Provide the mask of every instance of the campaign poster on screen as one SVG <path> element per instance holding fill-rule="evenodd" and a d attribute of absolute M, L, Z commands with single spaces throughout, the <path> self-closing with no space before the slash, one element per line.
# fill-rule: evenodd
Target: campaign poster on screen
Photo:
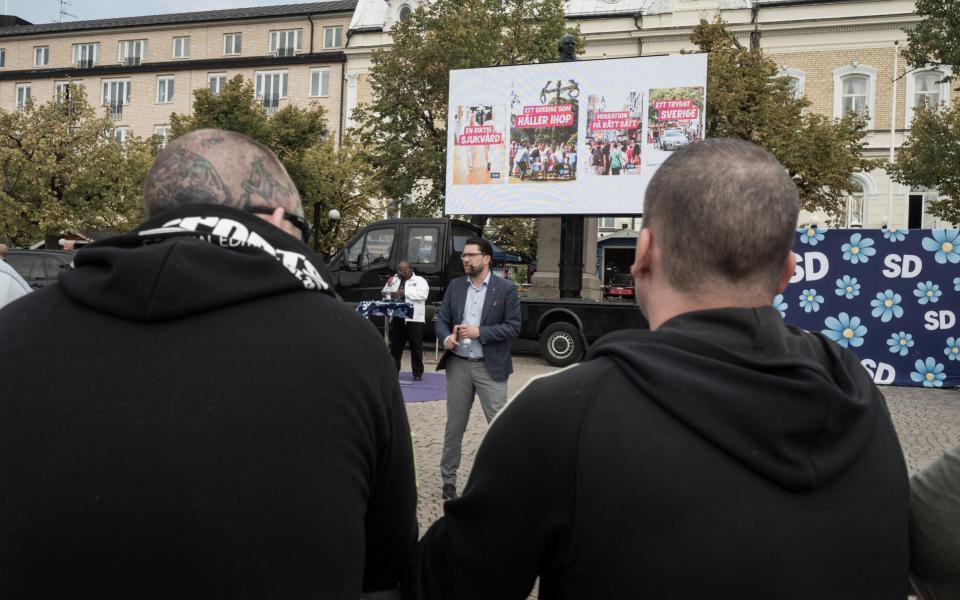
<path fill-rule="evenodd" d="M 576 181 L 576 158 L 579 106 L 579 84 L 575 80 L 547 79 L 539 93 L 512 91 L 512 102 L 510 147 L 511 171 L 510 183 L 557 183 Z"/>
<path fill-rule="evenodd" d="M 643 194 L 654 172 L 670 152 L 703 137 L 707 58 L 705 54 L 596 60 L 458 70 L 450 71 L 446 196 L 445 213 L 461 215 L 634 215 L 643 213 Z"/>
<path fill-rule="evenodd" d="M 456 105 L 453 117 L 454 134 L 453 143 L 452 177 L 454 185 L 486 185 L 506 182 L 506 175 L 502 170 L 506 145 L 506 136 L 504 124 L 505 105 L 499 106 L 479 103 Z"/>
<path fill-rule="evenodd" d="M 705 100 L 703 87 L 670 87 L 650 90 L 647 136 L 646 143 L 647 147 L 647 165 L 659 165 L 673 152 L 702 139 L 705 124 L 703 107 Z"/>
<path fill-rule="evenodd" d="M 587 150 L 590 154 L 590 167 L 586 172 L 590 175 L 604 176 L 637 175 L 641 173 L 643 103 L 641 90 L 633 90 L 615 97 L 591 95 L 588 99 L 587 136 Z"/>

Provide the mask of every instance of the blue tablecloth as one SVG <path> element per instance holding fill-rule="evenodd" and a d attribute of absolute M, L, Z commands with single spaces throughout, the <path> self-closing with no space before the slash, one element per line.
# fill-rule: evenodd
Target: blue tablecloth
<path fill-rule="evenodd" d="M 378 316 L 398 317 L 409 318 L 413 316 L 413 306 L 402 301 L 380 301 L 372 300 L 358 303 L 356 310 L 363 317 Z"/>

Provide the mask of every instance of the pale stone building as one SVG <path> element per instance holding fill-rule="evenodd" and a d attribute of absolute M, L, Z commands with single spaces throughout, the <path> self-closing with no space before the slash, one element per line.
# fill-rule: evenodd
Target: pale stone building
<path fill-rule="evenodd" d="M 194 90 L 207 87 L 215 91 L 238 73 L 255 82 L 257 97 L 269 113 L 289 103 L 304 105 L 315 103 L 326 109 L 332 135 L 341 132 L 345 57 L 343 49 L 356 0 L 337 0 L 326 2 L 34 25 L 13 17 L 0 17 L 0 108 L 15 109 L 27 101 L 46 102 L 65 92 L 70 81 L 83 86 L 91 102 L 116 121 L 115 137 L 169 135 L 170 113 L 191 114 Z"/>

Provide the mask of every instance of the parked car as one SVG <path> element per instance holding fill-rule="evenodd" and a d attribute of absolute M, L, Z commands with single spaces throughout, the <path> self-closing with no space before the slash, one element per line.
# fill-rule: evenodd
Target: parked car
<path fill-rule="evenodd" d="M 73 259 L 73 253 L 51 250 L 11 250 L 5 260 L 29 283 L 32 288 L 41 288 L 56 282 L 60 272 L 69 267 Z"/>
<path fill-rule="evenodd" d="M 631 275 L 627 274 L 617 274 L 612 276 L 608 285 L 603 287 L 603 295 L 605 300 L 633 300 L 635 292 L 634 285 L 634 281 Z"/>
<path fill-rule="evenodd" d="M 661 142 L 662 149 L 667 150 L 678 150 L 690 144 L 689 139 L 681 130 L 671 129 L 664 132 Z"/>

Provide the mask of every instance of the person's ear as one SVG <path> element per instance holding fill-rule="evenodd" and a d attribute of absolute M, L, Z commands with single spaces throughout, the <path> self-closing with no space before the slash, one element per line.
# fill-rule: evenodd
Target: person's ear
<path fill-rule="evenodd" d="M 783 267 L 778 284 L 777 293 L 782 293 L 789 283 L 795 272 L 797 255 L 791 250 L 788 255 Z"/>
<path fill-rule="evenodd" d="M 284 229 L 283 225 L 284 221 L 285 210 L 281 207 L 276 207 L 273 211 L 268 217 L 268 221 L 278 228 Z"/>
<path fill-rule="evenodd" d="M 645 227 L 640 230 L 638 237 L 635 256 L 635 260 L 630 269 L 631 274 L 635 280 L 639 280 L 644 276 L 649 274 L 651 263 L 653 241 L 653 233 L 650 228 Z"/>

